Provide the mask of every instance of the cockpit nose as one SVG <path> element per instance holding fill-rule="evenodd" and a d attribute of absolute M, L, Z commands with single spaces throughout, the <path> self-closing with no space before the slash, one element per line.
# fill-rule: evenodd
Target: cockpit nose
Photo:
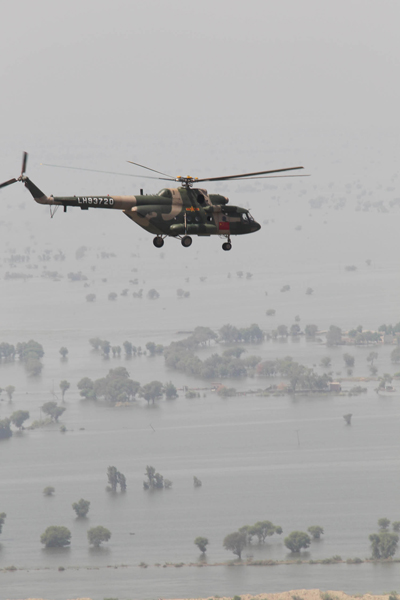
<path fill-rule="evenodd" d="M 261 225 L 255 221 L 253 221 L 251 225 L 252 227 L 252 232 L 255 232 L 261 229 Z"/>

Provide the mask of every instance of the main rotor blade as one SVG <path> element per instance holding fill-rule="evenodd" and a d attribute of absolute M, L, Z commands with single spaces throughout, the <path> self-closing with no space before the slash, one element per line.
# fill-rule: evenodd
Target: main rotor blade
<path fill-rule="evenodd" d="M 305 167 L 300 167 L 286 168 L 257 172 L 235 175 L 200 179 L 196 180 L 199 182 L 204 181 L 220 181 L 232 179 L 236 179 L 248 178 L 252 176 L 264 175 L 269 174 L 289 171 L 302 169 Z"/>
<path fill-rule="evenodd" d="M 27 163 L 28 153 L 26 152 L 23 153 L 23 158 L 21 172 L 21 176 L 23 176 L 26 171 L 26 167 Z"/>
<path fill-rule="evenodd" d="M 49 164 L 45 163 L 41 163 L 42 166 L 45 166 L 59 168 L 84 171 L 100 173 L 117 175 L 122 176 L 135 177 L 140 178 L 155 179 L 159 180 L 161 179 L 171 181 L 175 181 L 175 178 L 167 178 L 169 179 L 141 175 L 116 172 L 84 168 L 76 167 L 72 167 L 61 165 Z"/>
<path fill-rule="evenodd" d="M 127 162 L 131 164 L 135 165 L 148 170 L 165 176 L 174 180 L 176 179 L 172 177 L 173 176 L 158 171 L 145 166 L 138 163 L 133 162 L 128 160 Z"/>
<path fill-rule="evenodd" d="M 18 181 L 19 180 L 14 178 L 12 179 L 11 179 L 1 184 L 0 183 L 0 188 L 2 188 L 12 184 Z"/>
<path fill-rule="evenodd" d="M 260 179 L 273 178 L 285 178 L 304 177 L 308 177 L 311 175 L 307 174 L 297 174 L 293 175 L 272 175 L 268 176 L 252 177 L 248 177 L 244 179 L 244 181 Z M 231 181 L 236 181 L 236 180 L 240 181 L 243 179 L 239 178 L 239 179 L 232 178 Z"/>

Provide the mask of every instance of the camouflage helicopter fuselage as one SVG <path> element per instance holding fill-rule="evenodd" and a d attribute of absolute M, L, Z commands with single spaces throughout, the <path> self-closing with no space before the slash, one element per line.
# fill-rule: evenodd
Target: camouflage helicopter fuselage
<path fill-rule="evenodd" d="M 228 198 L 218 194 L 210 194 L 204 189 L 187 187 L 171 188 L 164 188 L 158 194 L 152 195 L 120 196 L 113 195 L 74 196 L 70 197 L 56 196 L 46 196 L 28 177 L 23 176 L 22 180 L 37 203 L 47 205 L 63 206 L 65 211 L 70 207 L 77 207 L 84 211 L 93 208 L 120 210 L 134 222 L 150 233 L 156 236 L 153 242 L 156 247 L 162 247 L 164 238 L 168 236 L 180 238 L 183 246 L 191 246 L 191 235 L 206 236 L 216 235 L 225 236 L 227 241 L 223 245 L 223 250 L 231 250 L 230 235 L 237 235 L 248 234 L 259 230 L 260 226 L 246 209 L 235 206 L 228 206 Z"/>

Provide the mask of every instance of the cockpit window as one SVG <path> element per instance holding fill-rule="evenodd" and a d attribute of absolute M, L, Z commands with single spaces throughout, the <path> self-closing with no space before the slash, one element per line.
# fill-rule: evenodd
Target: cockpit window
<path fill-rule="evenodd" d="M 247 214 L 248 218 L 250 221 L 254 221 L 254 219 L 250 213 L 249 211 Z"/>
<path fill-rule="evenodd" d="M 248 217 L 247 213 L 242 213 L 241 216 L 243 221 L 247 223 L 248 221 Z"/>
<path fill-rule="evenodd" d="M 158 196 L 168 198 L 172 198 L 172 194 L 170 190 L 166 188 L 163 188 L 158 194 Z"/>

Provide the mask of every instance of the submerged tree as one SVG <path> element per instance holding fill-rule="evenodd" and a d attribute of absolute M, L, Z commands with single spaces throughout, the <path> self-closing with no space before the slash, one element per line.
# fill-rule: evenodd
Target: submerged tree
<path fill-rule="evenodd" d="M 120 485 L 120 489 L 124 492 L 127 488 L 126 481 L 126 477 L 122 473 L 117 470 L 115 466 L 109 466 L 107 472 L 108 481 L 109 485 L 109 490 L 113 492 L 117 492 L 117 486 Z"/>
<path fill-rule="evenodd" d="M 5 521 L 6 517 L 6 513 L 2 512 L 1 514 L 0 512 L 0 535 L 2 532 L 2 527 Z"/>
<path fill-rule="evenodd" d="M 57 422 L 59 418 L 64 412 L 67 409 L 64 407 L 59 407 L 55 401 L 49 401 L 44 404 L 41 408 L 45 414 L 47 414 L 53 420 L 51 421 Z"/>
<path fill-rule="evenodd" d="M 228 550 L 232 551 L 238 557 L 240 561 L 242 552 L 246 545 L 247 541 L 247 537 L 245 532 L 241 532 L 237 531 L 226 536 L 223 541 L 223 547 Z"/>
<path fill-rule="evenodd" d="M 23 426 L 24 421 L 28 419 L 30 415 L 29 411 L 21 410 L 20 410 L 13 412 L 10 418 L 11 423 L 15 426 L 20 430 L 24 427 Z"/>
<path fill-rule="evenodd" d="M 87 533 L 88 539 L 90 544 L 96 547 L 99 547 L 101 543 L 105 542 L 109 540 L 111 536 L 111 532 L 106 528 L 102 526 L 98 526 L 88 530 Z"/>
<path fill-rule="evenodd" d="M 321 526 L 315 525 L 317 526 L 312 526 L 308 527 L 307 531 L 310 533 L 313 539 L 320 539 L 321 535 L 324 534 L 324 530 Z"/>
<path fill-rule="evenodd" d="M 204 555 L 205 551 L 206 553 L 207 547 L 207 546 L 209 543 L 208 539 L 206 537 L 202 537 L 200 536 L 195 538 L 194 543 Z"/>
<path fill-rule="evenodd" d="M 371 542 L 372 558 L 377 559 L 387 559 L 392 557 L 396 552 L 399 540 L 399 536 L 395 533 L 390 532 L 382 529 L 379 533 L 372 534 L 368 537 Z"/>
<path fill-rule="evenodd" d="M 141 387 L 139 392 L 140 396 L 144 398 L 149 404 L 150 400 L 154 404 L 155 400 L 157 400 L 161 398 L 163 394 L 163 386 L 161 382 L 157 381 L 153 381 Z"/>
<path fill-rule="evenodd" d="M 5 389 L 6 392 L 9 399 L 10 402 L 12 399 L 13 394 L 15 390 L 15 387 L 12 385 L 8 385 Z"/>
<path fill-rule="evenodd" d="M 172 485 L 172 481 L 165 479 L 161 474 L 157 472 L 153 466 L 146 466 L 146 470 L 145 474 L 148 480 L 143 482 L 143 486 L 145 490 L 162 489 L 164 488 L 169 489 Z"/>
<path fill-rule="evenodd" d="M 63 526 L 49 526 L 41 536 L 40 540 L 43 545 L 44 543 L 46 547 L 64 547 L 70 545 L 71 533 L 69 529 Z"/>
<path fill-rule="evenodd" d="M 89 510 L 90 505 L 90 501 L 85 500 L 81 498 L 78 502 L 73 502 L 72 507 L 75 512 L 77 516 L 82 518 L 86 517 Z"/>
<path fill-rule="evenodd" d="M 68 350 L 66 347 L 61 347 L 59 351 L 59 352 L 61 355 L 62 359 L 66 359 L 69 351 Z"/>
<path fill-rule="evenodd" d="M 66 392 L 70 387 L 70 383 L 68 381 L 64 380 L 62 380 L 59 385 L 60 388 L 62 392 L 62 401 L 64 401 L 64 397 Z"/>
<path fill-rule="evenodd" d="M 10 426 L 11 422 L 9 418 L 5 418 L 5 419 L 0 420 L 0 439 L 3 439 L 8 438 L 12 436 L 12 432 Z"/>
<path fill-rule="evenodd" d="M 291 552 L 295 553 L 299 552 L 303 547 L 305 549 L 309 547 L 311 540 L 307 533 L 299 531 L 292 531 L 284 540 L 285 545 Z"/>
<path fill-rule="evenodd" d="M 55 488 L 52 486 L 48 486 L 44 488 L 43 493 L 46 496 L 52 496 L 54 493 L 55 492 Z"/>

